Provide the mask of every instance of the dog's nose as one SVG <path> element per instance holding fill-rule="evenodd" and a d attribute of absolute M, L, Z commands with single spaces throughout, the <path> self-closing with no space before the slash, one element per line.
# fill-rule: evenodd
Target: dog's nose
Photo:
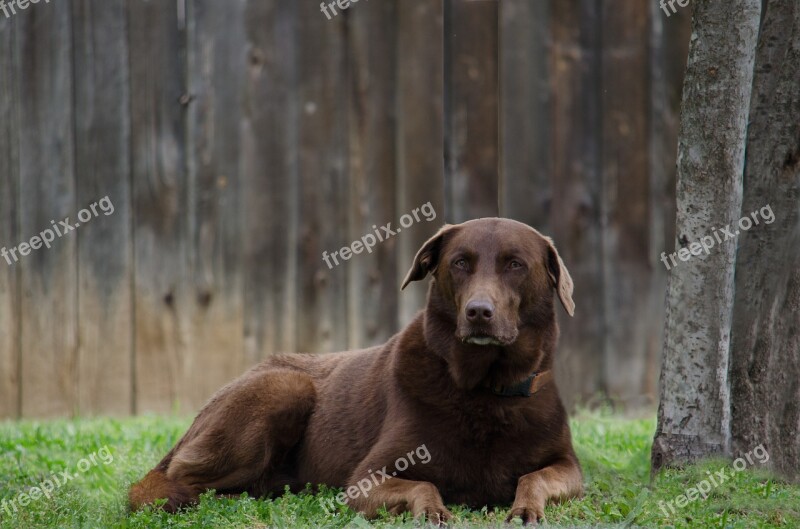
<path fill-rule="evenodd" d="M 493 316 L 495 309 L 491 302 L 480 300 L 474 300 L 467 303 L 466 308 L 466 314 L 468 321 L 475 323 L 477 322 L 481 322 L 485 323 L 490 321 Z"/>

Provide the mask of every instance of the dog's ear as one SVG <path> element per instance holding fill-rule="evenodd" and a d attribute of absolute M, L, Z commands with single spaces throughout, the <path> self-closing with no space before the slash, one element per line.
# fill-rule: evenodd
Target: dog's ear
<path fill-rule="evenodd" d="M 412 265 L 405 278 L 401 286 L 401 290 L 405 288 L 410 282 L 424 279 L 429 273 L 433 273 L 438 265 L 440 253 L 444 242 L 445 236 L 457 228 L 457 226 L 446 224 L 418 250 Z"/>
<path fill-rule="evenodd" d="M 575 304 L 572 298 L 573 288 L 573 281 L 568 271 L 554 245 L 552 239 L 545 237 L 548 247 L 548 272 L 553 285 L 564 308 L 570 316 L 574 315 Z"/>

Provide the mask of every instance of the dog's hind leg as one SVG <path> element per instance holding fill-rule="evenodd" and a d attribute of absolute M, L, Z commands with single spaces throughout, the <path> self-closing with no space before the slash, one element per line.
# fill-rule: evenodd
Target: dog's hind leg
<path fill-rule="evenodd" d="M 187 432 L 163 460 L 140 482 L 132 486 L 129 495 L 130 508 L 135 510 L 158 499 L 166 499 L 165 509 L 172 512 L 185 505 L 195 503 L 200 494 L 210 489 L 223 493 L 237 494 L 243 492 L 259 494 L 270 488 L 270 472 L 279 468 L 289 453 L 301 440 L 309 417 L 315 405 L 316 395 L 313 382 L 309 376 L 297 371 L 274 369 L 270 370 L 252 370 L 219 391 L 201 411 Z"/>

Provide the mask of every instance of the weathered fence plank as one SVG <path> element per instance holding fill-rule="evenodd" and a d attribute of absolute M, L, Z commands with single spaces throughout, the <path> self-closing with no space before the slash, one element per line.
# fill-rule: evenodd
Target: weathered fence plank
<path fill-rule="evenodd" d="M 300 188 L 298 217 L 299 221 L 297 274 L 298 286 L 297 349 L 306 352 L 323 352 L 347 349 L 347 263 L 335 263 L 330 255 L 346 244 L 340 235 L 347 230 L 349 212 L 348 201 L 349 187 L 347 137 L 347 94 L 345 16 L 326 19 L 315 3 L 302 2 L 298 7 L 297 44 L 297 114 L 298 134 L 297 169 Z"/>
<path fill-rule="evenodd" d="M 78 240 L 78 406 L 81 414 L 127 414 L 133 411 L 132 363 L 133 359 L 132 267 L 133 252 L 130 183 L 130 108 L 124 102 L 129 101 L 129 86 L 127 20 L 124 0 L 109 0 L 99 3 L 89 0 L 75 0 L 73 4 L 76 177 L 77 181 L 77 207 L 84 208 L 101 201 L 96 208 L 98 215 L 80 228 Z"/>
<path fill-rule="evenodd" d="M 17 77 L 15 68 L 20 65 L 14 39 L 14 30 L 10 20 L 3 17 L 0 21 L 0 74 L 0 247 L 6 251 L 20 241 L 18 226 L 19 205 L 18 142 L 17 132 L 18 128 L 17 113 L 18 96 L 15 91 Z M 19 318 L 19 266 L 14 266 L 1 255 L 0 260 L 0 418 L 15 418 L 19 416 L 21 383 L 20 377 Z"/>
<path fill-rule="evenodd" d="M 603 223 L 603 275 L 604 314 L 607 321 L 603 358 L 605 389 L 612 399 L 626 401 L 640 397 L 645 389 L 653 390 L 658 366 L 660 324 L 663 319 L 663 291 L 652 291 L 651 220 L 658 205 L 651 203 L 649 171 L 649 135 L 648 122 L 650 97 L 648 68 L 649 4 L 642 2 L 625 2 L 617 4 L 603 4 L 601 19 L 602 28 L 602 119 L 601 168 Z"/>
<path fill-rule="evenodd" d="M 553 204 L 551 210 L 552 235 L 574 281 L 575 318 L 569 318 L 560 311 L 561 338 L 557 360 L 558 381 L 568 407 L 576 400 L 585 400 L 594 396 L 602 389 L 604 335 L 606 331 L 603 297 L 601 190 L 599 163 L 601 145 L 600 72 L 600 43 L 601 27 L 597 1 L 581 0 L 574 2 L 557 2 L 552 5 L 550 22 L 551 32 L 551 92 L 554 96 L 552 111 L 553 129 L 551 151 L 553 158 Z"/>
<path fill-rule="evenodd" d="M 77 226 L 73 125 L 72 62 L 70 52 L 73 38 L 69 3 L 54 3 L 44 8 L 31 9 L 14 20 L 19 51 L 15 68 L 18 83 L 19 119 L 18 123 L 20 182 L 20 241 L 19 252 L 26 253 L 22 242 L 30 243 L 33 237 L 68 217 L 71 227 Z M 77 408 L 77 331 L 78 321 L 77 304 L 76 233 L 72 231 L 53 241 L 51 248 L 41 247 L 18 261 L 22 293 L 21 303 L 22 397 L 22 416 L 59 416 L 73 414 Z"/>
<path fill-rule="evenodd" d="M 348 131 L 349 135 L 350 213 L 349 228 L 341 246 L 347 246 L 369 234 L 380 233 L 386 240 L 377 243 L 371 254 L 363 251 L 342 264 L 348 270 L 349 342 L 350 347 L 365 346 L 380 343 L 397 331 L 398 275 L 396 257 L 397 239 L 406 235 L 401 231 L 389 238 L 381 227 L 391 222 L 391 230 L 397 232 L 399 215 L 395 204 L 396 174 L 396 81 L 397 77 L 396 4 L 392 2 L 358 4 L 347 11 L 349 64 Z"/>
<path fill-rule="evenodd" d="M 499 101 L 499 13 L 498 0 L 445 0 L 445 104 L 446 216 L 449 222 L 460 222 L 474 218 L 498 215 L 499 133 L 498 123 Z"/>
<path fill-rule="evenodd" d="M 152 2 L 145 0 L 130 0 L 129 7 L 130 55 L 132 139 L 132 176 L 135 252 L 135 391 L 137 412 L 170 412 L 182 396 L 188 335 L 192 331 L 188 321 L 190 292 L 188 259 L 187 198 L 185 105 L 188 101 L 185 79 L 185 30 L 180 26 L 175 2 Z"/>
<path fill-rule="evenodd" d="M 552 162 L 550 154 L 550 139 L 552 132 L 549 106 L 552 100 L 549 90 L 549 2 L 521 0 L 501 0 L 500 5 L 501 40 L 500 51 L 500 77 L 501 81 L 500 116 L 501 151 L 500 196 L 500 214 L 526 223 L 549 234 L 552 203 L 552 179 L 558 177 L 552 173 Z"/>
<path fill-rule="evenodd" d="M 189 241 L 191 281 L 188 303 L 191 330 L 187 352 L 187 368 L 183 374 L 184 396 L 190 408 L 195 409 L 204 403 L 217 388 L 240 374 L 245 368 L 243 328 L 244 324 L 242 240 L 247 235 L 242 229 L 243 192 L 240 168 L 240 126 L 242 111 L 242 92 L 247 54 L 243 29 L 245 3 L 241 1 L 223 3 L 215 0 L 195 0 L 187 4 L 187 46 L 189 101 L 187 137 Z"/>
<path fill-rule="evenodd" d="M 245 344 L 248 361 L 254 361 L 274 352 L 293 350 L 295 340 L 296 294 L 297 186 L 296 165 L 295 44 L 294 37 L 297 2 L 264 2 L 260 0 L 247 0 L 245 10 L 247 55 L 242 134 L 242 183 L 245 200 L 244 232 L 245 278 Z"/>
<path fill-rule="evenodd" d="M 397 252 L 398 273 L 395 279 L 397 289 L 421 245 L 445 223 L 443 145 L 444 130 L 443 113 L 443 0 L 408 0 L 397 3 L 398 49 L 403 51 L 398 55 L 397 132 L 398 143 L 397 192 L 397 212 L 402 215 L 429 202 L 437 215 L 434 221 L 423 220 L 398 237 Z M 408 285 L 399 298 L 399 325 L 406 325 L 418 310 L 423 308 L 427 291 L 427 282 L 415 282 Z"/>

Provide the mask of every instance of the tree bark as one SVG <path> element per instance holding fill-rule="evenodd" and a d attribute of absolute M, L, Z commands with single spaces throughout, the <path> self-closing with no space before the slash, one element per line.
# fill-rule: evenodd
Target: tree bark
<path fill-rule="evenodd" d="M 692 38 L 684 86 L 678 161 L 676 252 L 688 252 L 691 244 L 712 233 L 714 229 L 733 225 L 738 220 L 741 209 L 745 143 L 755 55 L 761 8 L 761 0 L 735 0 L 725 3 L 706 1 L 695 2 Z M 667 298 L 667 313 L 658 426 L 652 452 L 654 471 L 663 465 L 691 461 L 710 455 L 728 453 L 730 449 L 730 392 L 728 376 L 731 312 L 734 295 L 735 241 L 723 241 L 706 254 L 692 257 L 685 262 L 677 257 L 674 264 L 664 255 L 671 269 Z"/>
<path fill-rule="evenodd" d="M 760 214 L 761 222 L 741 236 L 736 263 L 735 295 L 730 360 L 732 453 L 743 454 L 763 443 L 770 456 L 770 463 L 775 470 L 796 478 L 800 463 L 800 288 L 800 117 L 800 7 L 795 0 L 769 0 L 766 5 L 757 52 L 748 137 L 742 217 L 767 208 L 767 221 L 772 211 L 774 220 L 767 224 Z"/>

